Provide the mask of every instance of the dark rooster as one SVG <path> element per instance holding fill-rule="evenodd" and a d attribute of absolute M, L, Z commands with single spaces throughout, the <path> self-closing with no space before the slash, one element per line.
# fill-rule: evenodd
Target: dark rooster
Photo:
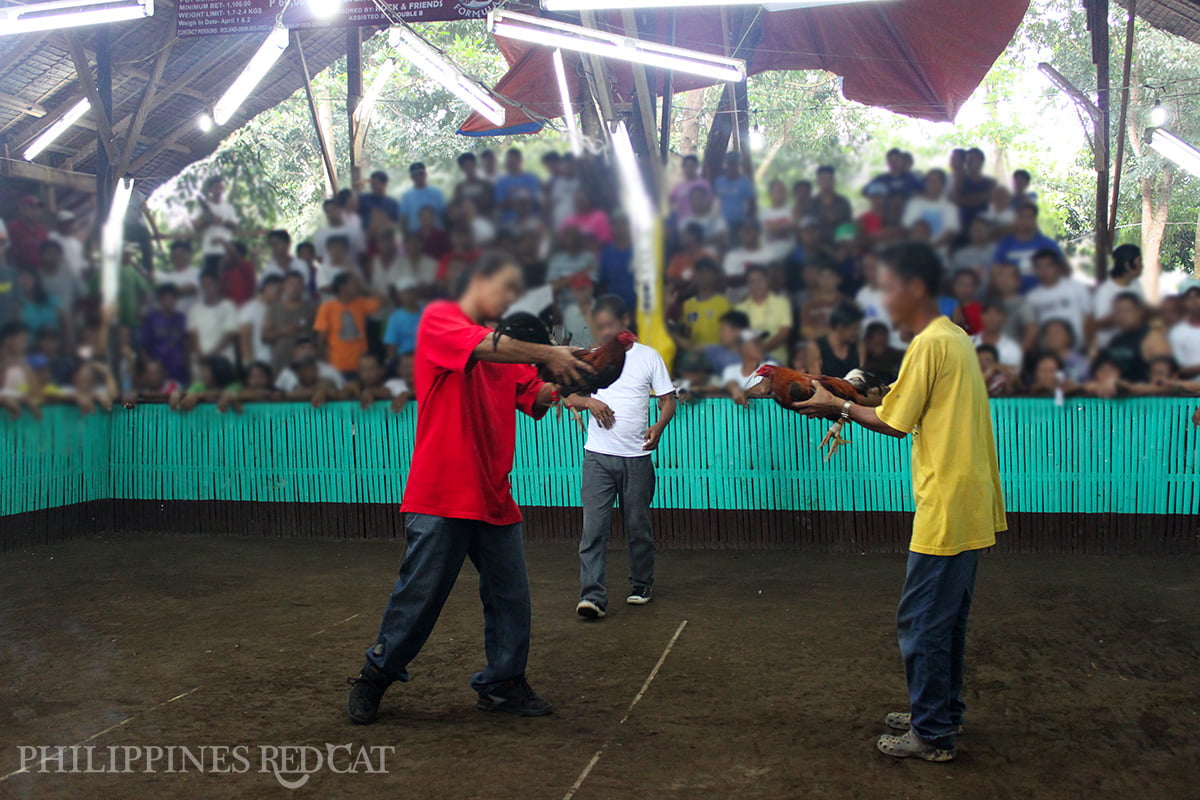
<path fill-rule="evenodd" d="M 835 396 L 862 405 L 878 405 L 886 389 L 874 376 L 861 370 L 853 370 L 844 378 L 812 375 L 773 365 L 763 365 L 755 372 L 764 379 L 748 392 L 746 396 L 762 398 L 773 397 L 780 406 L 790 410 L 793 403 L 803 401 L 812 397 L 818 383 Z M 845 422 L 839 415 L 830 417 L 834 422 L 817 448 L 824 448 L 828 442 L 830 447 L 825 456 L 826 462 L 840 446 L 851 442 L 842 438 L 840 434 Z"/>
<path fill-rule="evenodd" d="M 619 378 L 623 370 L 626 352 L 638 339 L 631 331 L 622 331 L 610 342 L 574 351 L 576 357 L 593 367 L 595 373 L 581 373 L 578 383 L 557 385 L 560 398 L 565 398 L 573 394 L 589 395 L 600 389 L 607 388 Z M 532 343 L 550 345 L 558 344 L 545 324 L 537 317 L 524 311 L 509 315 L 501 320 L 493 336 L 494 347 L 498 347 L 500 337 L 505 336 Z M 557 383 L 558 379 L 539 366 L 539 374 L 543 380 Z M 576 410 L 571 409 L 573 415 L 582 428 L 582 419 Z"/>

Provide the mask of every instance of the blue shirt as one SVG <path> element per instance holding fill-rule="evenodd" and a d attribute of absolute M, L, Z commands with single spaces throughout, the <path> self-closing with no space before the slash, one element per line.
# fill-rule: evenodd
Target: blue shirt
<path fill-rule="evenodd" d="M 531 173 L 525 172 L 516 175 L 504 174 L 497 178 L 495 182 L 495 200 L 498 205 L 503 206 L 509 203 L 516 192 L 523 190 L 529 194 L 534 209 L 541 209 L 541 185 L 537 176 Z M 506 209 L 500 217 L 505 220 L 510 219 L 513 215 L 511 210 Z"/>
<path fill-rule="evenodd" d="M 713 183 L 714 192 L 719 201 L 722 214 L 732 233 L 749 215 L 749 204 L 755 193 L 752 181 L 745 175 L 740 175 L 736 178 L 730 179 L 722 173 Z"/>
<path fill-rule="evenodd" d="M 370 193 L 365 193 L 359 196 L 358 207 L 365 228 L 369 223 L 372 212 L 376 209 L 381 209 L 392 222 L 400 222 L 401 211 L 399 202 L 395 199 L 386 195 L 381 196 Z"/>
<path fill-rule="evenodd" d="M 1004 263 L 1016 265 L 1024 275 L 1032 274 L 1033 256 L 1040 249 L 1050 249 L 1062 256 L 1062 250 L 1056 241 L 1039 232 L 1031 239 L 1025 242 L 1012 235 L 1006 236 L 1000 239 L 996 246 L 993 257 L 993 263 Z"/>
<path fill-rule="evenodd" d="M 419 224 L 419 213 L 421 208 L 427 206 L 433 207 L 440 219 L 445 207 L 445 201 L 442 192 L 435 187 L 427 186 L 419 189 L 414 187 L 404 192 L 401 196 L 399 204 L 399 211 L 405 220 L 407 231 L 416 230 Z"/>
<path fill-rule="evenodd" d="M 415 349 L 417 330 L 423 308 L 414 312 L 400 307 L 389 317 L 383 339 L 384 344 L 395 346 L 397 354 L 413 353 Z"/>
<path fill-rule="evenodd" d="M 615 294 L 623 299 L 630 311 L 636 308 L 636 292 L 634 278 L 631 267 L 632 259 L 632 248 L 620 248 L 608 243 L 599 252 L 598 281 L 604 292 Z"/>

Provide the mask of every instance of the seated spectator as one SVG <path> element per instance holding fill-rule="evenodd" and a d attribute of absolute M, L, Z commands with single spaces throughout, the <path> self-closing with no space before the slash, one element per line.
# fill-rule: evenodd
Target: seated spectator
<path fill-rule="evenodd" d="M 570 281 L 570 301 L 564 303 L 560 309 L 562 338 L 573 346 L 590 347 L 596 342 L 592 331 L 592 316 L 595 305 L 595 286 L 590 278 L 585 274 L 577 274 Z"/>
<path fill-rule="evenodd" d="M 834 263 L 836 259 L 834 251 L 822 241 L 820 226 L 814 218 L 806 217 L 799 222 L 797 244 L 789 256 L 785 268 L 786 286 L 795 304 L 801 302 L 805 293 L 816 285 L 817 268 L 823 263 Z"/>
<path fill-rule="evenodd" d="M 996 180 L 984 174 L 985 156 L 982 150 L 973 146 L 964 153 L 962 172 L 955 176 L 951 198 L 959 208 L 960 216 L 959 231 L 968 230 L 974 218 L 986 211 L 991 201 L 996 184 Z"/>
<path fill-rule="evenodd" d="M 830 317 L 829 332 L 807 343 L 806 363 L 813 374 L 844 377 L 852 370 L 860 368 L 860 360 L 859 339 L 862 327 L 863 313 L 857 306 L 849 302 L 844 302 L 835 308 Z"/>
<path fill-rule="evenodd" d="M 865 191 L 869 206 L 868 210 L 858 216 L 855 221 L 861 238 L 861 247 L 866 248 L 875 247 L 895 239 L 900 232 L 897 226 L 888 222 L 888 196 L 886 187 L 880 184 L 869 184 Z"/>
<path fill-rule="evenodd" d="M 78 365 L 76 357 L 64 349 L 61 331 L 57 329 L 43 329 L 34 339 L 34 353 L 42 356 L 46 359 L 51 379 L 55 385 L 64 386 L 70 384 Z"/>
<path fill-rule="evenodd" d="M 596 253 L 585 246 L 585 240 L 583 234 L 575 225 L 567 224 L 560 233 L 558 247 L 549 260 L 546 278 L 557 293 L 568 287 L 573 276 L 583 274 L 593 280 L 596 276 Z"/>
<path fill-rule="evenodd" d="M 283 279 L 277 275 L 268 275 L 263 280 L 257 296 L 239 309 L 239 351 L 242 364 L 248 364 L 258 361 L 266 363 L 272 359 L 272 345 L 264 337 L 266 319 L 272 308 L 280 302 L 282 293 Z"/>
<path fill-rule="evenodd" d="M 840 292 L 841 274 L 836 265 L 829 263 L 819 263 L 817 269 L 814 287 L 800 308 L 799 315 L 800 335 L 807 340 L 814 340 L 828 332 L 830 316 L 835 308 L 847 300 Z"/>
<path fill-rule="evenodd" d="M 602 209 L 596 207 L 592 191 L 586 188 L 579 188 L 575 194 L 575 209 L 573 214 L 565 218 L 557 230 L 561 233 L 567 226 L 572 226 L 579 230 L 591 243 L 593 248 L 597 248 L 606 244 L 612 240 L 612 227 L 607 213 Z"/>
<path fill-rule="evenodd" d="M 1168 338 L 1174 356 L 1180 367 L 1181 378 L 1188 379 L 1200 376 L 1200 280 L 1193 279 L 1185 282 L 1180 288 L 1182 318 L 1175 324 L 1168 328 Z M 1164 325 L 1170 325 L 1165 302 L 1164 301 L 1163 317 Z"/>
<path fill-rule="evenodd" d="M 315 319 L 316 308 L 309 299 L 302 274 L 298 272 L 290 272 L 285 277 L 281 287 L 279 300 L 267 308 L 260 337 L 270 348 L 270 358 L 268 362 L 274 372 L 283 369 L 293 358 L 293 349 L 298 338 L 308 334 Z"/>
<path fill-rule="evenodd" d="M 1091 297 L 1089 288 L 1071 278 L 1068 266 L 1057 248 L 1046 248 L 1036 252 L 1033 257 L 1033 267 L 1038 283 L 1026 296 L 1026 300 L 1034 312 L 1038 323 L 1042 325 L 1052 319 L 1063 320 L 1069 325 L 1081 350 L 1086 349 L 1091 340 L 1093 325 Z M 1027 340 L 1025 344 L 1027 350 L 1033 342 Z"/>
<path fill-rule="evenodd" d="M 874 321 L 867 324 L 863 337 L 863 346 L 862 369 L 875 376 L 886 385 L 892 383 L 898 375 L 904 351 L 890 345 L 892 333 L 888 325 L 880 321 Z"/>
<path fill-rule="evenodd" d="M 400 354 L 410 354 L 415 351 L 417 329 L 423 309 L 416 283 L 410 279 L 395 284 L 394 289 L 397 305 L 387 321 L 383 340 L 386 350 L 387 357 L 390 361 Z"/>
<path fill-rule="evenodd" d="M 1117 361 L 1105 354 L 1101 354 L 1095 359 L 1090 368 L 1091 374 L 1091 379 L 1078 385 L 1077 393 L 1107 399 L 1123 396 L 1127 393 L 1126 385 L 1122 378 L 1121 369 Z"/>
<path fill-rule="evenodd" d="M 327 401 L 342 399 L 344 392 L 330 378 L 322 375 L 322 363 L 310 355 L 298 359 L 289 370 L 294 377 L 294 382 L 290 390 L 284 390 L 284 398 L 290 401 L 310 402 L 314 408 L 321 408 Z"/>
<path fill-rule="evenodd" d="M 713 193 L 717 199 L 721 213 L 729 230 L 737 230 L 743 221 L 755 218 L 757 213 L 755 190 L 752 180 L 742 172 L 743 161 L 741 153 L 733 150 L 725 154 L 723 172 L 712 181 Z"/>
<path fill-rule="evenodd" d="M 949 263 L 951 270 L 970 269 L 978 275 L 982 286 L 986 288 L 990 283 L 990 275 L 995 248 L 991 223 L 983 216 L 977 216 L 973 221 L 967 233 L 967 244 L 952 253 Z"/>
<path fill-rule="evenodd" d="M 1011 204 L 1014 209 L 1026 202 L 1036 202 L 1038 198 L 1037 193 L 1030 190 L 1031 180 L 1031 175 L 1026 169 L 1016 169 L 1012 175 L 1012 195 Z"/>
<path fill-rule="evenodd" d="M 458 261 L 463 266 L 469 266 L 479 259 L 481 252 L 475 241 L 472 228 L 464 226 L 460 226 L 453 229 L 451 233 L 452 249 L 445 254 L 439 261 L 437 271 L 437 284 L 448 287 L 455 285 L 449 273 L 449 266 L 452 261 Z"/>
<path fill-rule="evenodd" d="M 977 356 L 989 397 L 1003 397 L 1011 394 L 1012 375 L 1000 365 L 997 349 L 993 345 L 987 344 L 981 344 L 976 347 Z"/>
<path fill-rule="evenodd" d="M 437 213 L 432 206 L 425 206 L 418 211 L 416 228 L 409 231 L 408 236 L 414 236 L 421 241 L 422 252 L 433 260 L 438 261 L 453 249 L 453 245 L 447 232 L 441 227 Z"/>
<path fill-rule="evenodd" d="M 801 220 L 808 216 L 808 208 L 813 195 L 813 184 L 807 180 L 798 180 L 793 183 L 791 192 L 792 202 L 792 218 L 793 228 L 797 230 Z"/>
<path fill-rule="evenodd" d="M 1038 207 L 1032 203 L 1026 203 L 1017 209 L 1012 233 L 1004 236 L 998 241 L 992 257 L 993 263 L 1004 263 L 1015 264 L 1025 277 L 1034 274 L 1034 258 L 1040 251 L 1049 250 L 1058 255 L 1059 259 L 1065 261 L 1060 247 L 1055 241 L 1041 232 L 1038 226 Z"/>
<path fill-rule="evenodd" d="M 316 370 L 316 378 L 326 382 L 337 392 L 344 388 L 346 381 L 342 373 L 330 364 L 317 358 L 317 344 L 313 338 L 306 336 L 297 339 L 293 351 L 293 361 L 289 366 L 278 372 L 275 382 L 276 387 L 285 394 L 292 393 L 300 384 L 300 378 L 295 368 L 297 364 L 311 360 Z M 306 396 L 298 399 L 307 400 L 311 398 Z"/>
<path fill-rule="evenodd" d="M 126 403 L 143 402 L 166 402 L 174 392 L 182 391 L 184 385 L 168 375 L 162 362 L 155 359 L 149 358 L 142 361 L 136 371 L 134 386 L 124 399 Z"/>
<path fill-rule="evenodd" d="M 68 342 L 73 342 L 75 337 L 74 318 L 77 309 L 87 293 L 85 284 L 76 274 L 65 267 L 63 263 L 63 252 L 61 247 L 55 240 L 45 240 L 39 247 L 40 262 L 37 266 L 38 275 L 42 286 L 47 295 L 54 298 L 54 302 L 63 315 L 64 333 Z"/>
<path fill-rule="evenodd" d="M 679 230 L 679 248 L 672 256 L 667 265 L 666 275 L 669 280 L 680 285 L 692 284 L 694 269 L 701 258 L 706 258 L 715 262 L 715 255 L 704 246 L 704 228 L 696 222 L 689 222 Z"/>
<path fill-rule="evenodd" d="M 980 296 L 979 278 L 973 270 L 963 269 L 954 273 L 950 282 L 951 297 L 954 301 L 953 321 L 964 329 L 971 337 L 979 333 L 983 330 L 983 305 L 976 299 Z"/>
<path fill-rule="evenodd" d="M 677 344 L 683 347 L 705 348 L 720 344 L 722 320 L 732 307 L 727 297 L 721 292 L 722 270 L 711 258 L 702 258 L 696 263 L 694 278 L 696 293 L 683 302 L 683 321 L 686 326 L 686 335 L 677 336 Z"/>
<path fill-rule="evenodd" d="M 762 266 L 753 265 L 746 270 L 747 297 L 736 309 L 746 314 L 751 328 L 764 334 L 763 349 L 775 363 L 784 363 L 787 359 L 787 347 L 793 328 L 792 305 L 780 294 L 770 291 L 767 272 Z"/>
<path fill-rule="evenodd" d="M 821 165 L 816 171 L 816 191 L 808 205 L 806 216 L 816 220 L 823 242 L 832 245 L 837 229 L 841 226 L 852 221 L 853 215 L 851 206 L 847 198 L 837 193 L 835 186 L 835 168 L 829 165 Z"/>
<path fill-rule="evenodd" d="M 1113 303 L 1112 317 L 1116 333 L 1100 352 L 1118 366 L 1122 381 L 1136 383 L 1148 382 L 1150 360 L 1157 357 L 1170 357 L 1172 352 L 1170 345 L 1161 331 L 1152 329 L 1146 319 L 1146 310 L 1142 299 L 1132 291 L 1117 296 Z"/>
<path fill-rule="evenodd" d="M 597 283 L 602 294 L 616 294 L 631 309 L 637 309 L 637 295 L 632 265 L 633 249 L 629 217 L 623 212 L 618 212 L 613 215 L 611 235 L 611 241 L 601 247 L 598 256 Z"/>
<path fill-rule="evenodd" d="M 718 344 L 706 346 L 703 351 L 711 366 L 714 374 L 721 375 L 728 366 L 741 363 L 742 358 L 741 345 L 743 334 L 750 328 L 749 319 L 744 312 L 732 310 L 725 313 L 720 319 L 719 340 Z"/>
<path fill-rule="evenodd" d="M 690 192 L 690 206 L 692 210 L 691 216 L 678 221 L 680 225 L 696 223 L 702 231 L 702 243 L 719 251 L 723 249 L 728 239 L 729 227 L 724 217 L 714 201 L 714 196 L 705 185 L 694 185 Z"/>
<path fill-rule="evenodd" d="M 278 229 L 267 233 L 267 242 L 269 250 L 269 255 L 261 271 L 261 276 L 278 275 L 281 279 L 290 271 L 306 272 L 306 263 L 291 252 L 291 236 L 286 230 Z"/>
<path fill-rule="evenodd" d="M 680 377 L 674 384 L 680 402 L 686 403 L 717 394 L 723 391 L 722 387 L 715 385 L 709 363 L 701 352 L 694 350 L 681 350 L 676 365 Z"/>
<path fill-rule="evenodd" d="M 745 407 L 749 405 L 748 390 L 758 384 L 763 379 L 756 372 L 762 365 L 775 363 L 767 354 L 764 346 L 767 334 L 750 329 L 746 329 L 741 333 L 740 361 L 726 367 L 721 374 L 721 382 L 729 393 L 734 403 Z"/>
<path fill-rule="evenodd" d="M 745 287 L 749 269 L 753 267 L 765 268 L 775 259 L 774 253 L 762 247 L 760 226 L 754 219 L 745 219 L 738 229 L 738 246 L 730 249 L 726 254 L 723 261 L 727 290 L 732 298 L 745 297 Z"/>
<path fill-rule="evenodd" d="M 892 148 L 886 153 L 887 171 L 876 176 L 864 187 L 863 194 L 869 196 L 874 192 L 882 190 L 883 196 L 899 198 L 901 207 L 904 202 L 922 190 L 921 181 L 914 176 L 911 170 L 911 160 L 900 148 Z"/>
<path fill-rule="evenodd" d="M 188 358 L 189 337 L 187 316 L 178 309 L 179 291 L 173 283 L 159 285 L 155 293 L 157 306 L 143 317 L 140 332 L 143 364 L 153 364 L 161 368 L 167 380 L 187 385 L 190 377 Z"/>
<path fill-rule="evenodd" d="M 244 402 L 268 402 L 282 400 L 283 394 L 274 386 L 273 372 L 269 364 L 256 360 L 246 368 L 245 381 L 240 385 L 234 384 L 224 390 L 217 401 L 218 409 L 223 412 L 229 409 L 241 414 Z"/>
<path fill-rule="evenodd" d="M 193 409 L 201 402 L 217 402 L 225 391 L 231 388 L 237 388 L 236 371 L 232 362 L 223 356 L 210 356 L 199 360 L 196 380 L 184 391 L 177 390 L 171 394 L 168 403 L 173 410 L 186 412 Z"/>
<path fill-rule="evenodd" d="M 1068 380 L 1077 384 L 1085 382 L 1089 376 L 1089 364 L 1078 345 L 1078 339 L 1069 323 L 1061 319 L 1051 319 L 1042 324 L 1036 347 L 1030 349 L 1040 353 L 1048 353 L 1054 355 Z"/>
<path fill-rule="evenodd" d="M 70 392 L 81 415 L 86 416 L 95 411 L 98 407 L 109 413 L 118 396 L 118 387 L 107 367 L 98 361 L 93 360 L 83 362 L 76 371 Z"/>
<path fill-rule="evenodd" d="M 1128 394 L 1137 395 L 1195 396 L 1200 395 L 1200 381 L 1187 381 L 1180 378 L 1178 363 L 1171 356 L 1156 356 L 1149 361 L 1147 382 L 1142 384 L 1125 383 Z"/>
<path fill-rule="evenodd" d="M 766 208 L 760 209 L 759 220 L 762 227 L 764 247 L 773 252 L 773 260 L 784 260 L 795 246 L 794 225 L 786 186 L 781 179 L 774 179 L 769 183 L 768 194 L 769 202 Z"/>
<path fill-rule="evenodd" d="M 0 373 L 2 380 L 0 387 L 0 405 L 15 419 L 21 414 L 21 408 L 26 408 L 37 418 L 41 417 L 40 407 L 42 399 L 39 385 L 29 362 L 29 330 L 23 322 L 9 322 L 0 329 Z"/>
<path fill-rule="evenodd" d="M 1033 353 L 1027 361 L 1026 379 L 1022 387 L 1022 394 L 1031 397 L 1053 397 L 1060 402 L 1063 396 L 1076 390 L 1076 384 L 1065 376 L 1062 361 L 1054 354 L 1049 352 Z"/>
<path fill-rule="evenodd" d="M 325 354 L 330 364 L 343 373 L 347 380 L 353 377 L 360 358 L 368 349 L 366 334 L 366 318 L 380 308 L 381 302 L 377 297 L 369 295 L 356 275 L 344 274 L 335 278 L 333 285 L 333 298 L 322 303 L 317 312 L 313 327 L 317 337 L 319 350 Z"/>
<path fill-rule="evenodd" d="M 358 209 L 363 229 L 369 237 L 382 228 L 394 226 L 401 223 L 401 210 L 399 202 L 387 194 L 389 176 L 385 171 L 377 170 L 371 173 L 369 181 L 369 192 L 361 195 L 358 200 Z"/>
<path fill-rule="evenodd" d="M 970 338 L 976 346 L 986 345 L 995 349 L 997 364 L 1011 373 L 1016 373 L 1021 367 L 1023 360 L 1023 352 L 1019 342 L 1006 334 L 1007 314 L 1003 304 L 997 301 L 989 301 L 983 305 L 981 330 Z"/>
<path fill-rule="evenodd" d="M 1144 301 L 1144 295 L 1141 284 L 1142 264 L 1140 248 L 1130 243 L 1115 248 L 1112 254 L 1112 262 L 1107 279 L 1093 293 L 1093 306 L 1095 321 L 1097 346 L 1102 350 L 1117 332 L 1112 317 L 1114 300 L 1119 295 L 1130 291 Z"/>
<path fill-rule="evenodd" d="M 366 353 L 360 357 L 356 379 L 347 384 L 346 396 L 350 399 L 356 399 L 365 410 L 377 401 L 401 399 L 400 395 L 407 394 L 408 390 L 407 384 L 400 378 L 389 378 L 383 363 L 374 354 Z M 393 407 L 393 411 L 401 410 L 402 404 L 399 408 Z"/>
<path fill-rule="evenodd" d="M 35 269 L 23 268 L 18 271 L 18 285 L 22 300 L 21 311 L 21 320 L 28 328 L 32 336 L 36 336 L 45 330 L 65 330 L 69 324 L 66 313 L 59 305 L 58 299 L 45 291 L 39 274 Z"/>
<path fill-rule="evenodd" d="M 1013 198 L 1007 187 L 997 184 L 989 208 L 979 215 L 988 221 L 998 236 L 1004 236 L 1013 232 L 1016 222 L 1016 208 L 1013 204 Z M 1026 201 L 1031 204 L 1034 201 Z"/>
<path fill-rule="evenodd" d="M 346 249 L 346 262 L 356 265 L 366 250 L 365 236 L 358 220 L 350 221 L 343 208 L 336 199 L 331 198 L 324 201 L 323 210 L 327 224 L 318 231 L 312 240 L 317 259 L 323 262 L 328 259 L 328 248 L 330 239 L 341 239 Z"/>
<path fill-rule="evenodd" d="M 700 176 L 700 165 L 698 157 L 693 154 L 683 156 L 681 163 L 682 179 L 672 186 L 669 193 L 669 201 L 677 223 L 691 219 L 696 213 L 692 206 L 691 201 L 693 189 L 699 188 L 704 190 L 705 194 L 712 194 L 707 181 Z"/>
<path fill-rule="evenodd" d="M 510 223 L 517 219 L 521 213 L 517 207 L 517 200 L 526 201 L 531 205 L 530 212 L 535 215 L 540 212 L 540 202 L 542 195 L 541 183 L 537 176 L 523 169 L 523 155 L 520 149 L 512 146 L 506 153 L 504 163 L 504 173 L 494 181 L 496 199 L 500 212 L 500 222 Z"/>
<path fill-rule="evenodd" d="M 222 296 L 220 288 L 220 278 L 216 269 L 207 269 L 200 275 L 200 299 L 187 312 L 187 328 L 189 335 L 189 352 L 194 362 L 218 356 L 232 363 L 235 357 L 235 345 L 237 340 L 238 324 L 237 311 L 232 302 Z"/>
<path fill-rule="evenodd" d="M 326 255 L 318 266 L 316 278 L 316 289 L 322 299 L 329 299 L 333 294 L 332 285 L 338 277 L 344 274 L 359 276 L 359 270 L 357 265 L 350 255 L 349 240 L 343 236 L 331 236 L 326 243 Z"/>
<path fill-rule="evenodd" d="M 491 218 L 494 212 L 495 204 L 494 188 L 491 182 L 478 174 L 478 160 L 474 153 L 464 152 L 456 160 L 463 177 L 454 188 L 453 199 L 460 202 L 469 200 L 482 218 Z"/>
<path fill-rule="evenodd" d="M 45 211 L 41 200 L 36 195 L 24 195 L 17 201 L 17 216 L 9 221 L 6 234 L 10 258 L 16 267 L 37 268 L 41 260 L 41 245 L 49 239 L 49 231 L 45 223 Z"/>
<path fill-rule="evenodd" d="M 907 201 L 901 223 L 904 228 L 911 229 L 918 220 L 922 220 L 928 225 L 932 245 L 938 249 L 947 249 L 959 235 L 959 210 L 946 196 L 946 177 L 943 170 L 935 168 L 929 171 L 924 179 L 922 192 Z"/>
<path fill-rule="evenodd" d="M 1012 264 L 995 264 L 991 272 L 989 300 L 1002 306 L 1006 316 L 1004 334 L 1021 344 L 1023 351 L 1037 338 L 1037 315 L 1020 291 L 1022 279 L 1018 268 Z"/>
<path fill-rule="evenodd" d="M 436 223 L 441 220 L 446 208 L 445 198 L 440 189 L 428 185 L 426 166 L 421 162 L 413 162 L 409 168 L 409 175 L 413 186 L 401 193 L 399 200 L 400 215 L 406 227 L 406 233 L 411 233 L 422 226 L 420 218 L 426 208 L 431 209 Z"/>

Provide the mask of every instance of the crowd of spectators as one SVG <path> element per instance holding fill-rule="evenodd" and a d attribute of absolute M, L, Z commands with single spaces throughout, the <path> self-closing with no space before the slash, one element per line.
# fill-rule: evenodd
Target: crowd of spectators
<path fill-rule="evenodd" d="M 287 230 L 246 231 L 219 175 L 208 179 L 190 230 L 154 242 L 142 223 L 140 197 L 131 207 L 116 307 L 116 345 L 105 351 L 96 262 L 82 223 L 69 212 L 49 213 L 36 195 L 23 196 L 6 225 L 0 220 L 0 354 L 4 361 L 0 403 L 13 414 L 54 401 L 75 403 L 86 411 L 120 402 L 163 401 L 182 411 L 208 401 L 229 409 L 260 400 L 390 402 L 398 411 L 411 395 L 414 336 L 425 303 L 454 293 L 457 278 L 487 251 L 505 252 L 522 266 L 528 290 L 521 307 L 543 316 L 574 344 L 591 345 L 590 316 L 599 295 L 611 294 L 636 307 L 630 223 L 620 208 L 613 175 L 600 161 L 550 153 L 534 173 L 514 147 L 499 161 L 491 150 L 460 155 L 453 185 L 433 186 L 423 163 L 411 164 L 404 187 L 395 192 L 386 171 L 374 172 L 364 193 L 345 190 L 323 202 L 321 227 L 299 242 Z M 1189 281 L 1156 308 L 1147 305 L 1140 283 L 1141 255 L 1133 244 L 1115 248 L 1108 280 L 1095 288 L 1076 277 L 1060 245 L 1042 232 L 1030 174 L 1018 169 L 1007 183 L 986 175 L 982 150 L 954 150 L 946 167 L 916 171 L 909 153 L 889 151 L 886 170 L 850 192 L 830 165 L 818 168 L 813 181 L 754 183 L 739 153 L 729 153 L 719 174 L 704 177 L 698 158 L 685 155 L 670 190 L 665 263 L 666 320 L 679 352 L 673 369 L 683 399 L 726 394 L 742 404 L 761 363 L 782 363 L 811 373 L 841 375 L 860 367 L 887 381 L 899 371 L 909 333 L 890 324 L 878 287 L 878 251 L 892 242 L 919 240 L 934 246 L 947 267 L 942 309 L 972 336 L 992 396 L 1200 394 L 1200 281 Z M 167 267 L 152 268 L 155 245 L 168 251 Z"/>

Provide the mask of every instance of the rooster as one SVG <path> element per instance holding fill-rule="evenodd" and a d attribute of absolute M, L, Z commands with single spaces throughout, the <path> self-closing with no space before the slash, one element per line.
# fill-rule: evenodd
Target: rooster
<path fill-rule="evenodd" d="M 844 378 L 812 375 L 773 365 L 763 365 L 754 373 L 764 378 L 747 393 L 747 397 L 762 398 L 771 397 L 784 408 L 792 411 L 792 404 L 812 398 L 818 383 L 835 396 L 862 405 L 878 405 L 887 389 L 871 374 L 857 369 L 853 370 Z M 846 421 L 838 416 L 834 416 L 832 425 L 818 446 L 819 450 L 830 444 L 825 456 L 826 462 L 841 445 L 851 443 L 840 435 Z"/>
<path fill-rule="evenodd" d="M 593 373 L 581 373 L 578 383 L 558 384 L 559 398 L 565 398 L 574 394 L 589 395 L 600 389 L 607 388 L 619 378 L 623 370 L 627 351 L 638 341 L 636 335 L 627 330 L 621 332 L 610 342 L 575 351 L 574 355 L 595 369 Z M 493 334 L 493 346 L 498 347 L 500 337 L 505 335 L 526 342 L 549 345 L 558 344 L 542 320 L 529 313 L 517 312 L 502 319 Z M 547 373 L 543 367 L 539 367 L 539 377 L 548 382 L 556 382 L 557 378 Z M 571 412 L 578 424 L 583 427 L 582 416 L 572 407 Z"/>

